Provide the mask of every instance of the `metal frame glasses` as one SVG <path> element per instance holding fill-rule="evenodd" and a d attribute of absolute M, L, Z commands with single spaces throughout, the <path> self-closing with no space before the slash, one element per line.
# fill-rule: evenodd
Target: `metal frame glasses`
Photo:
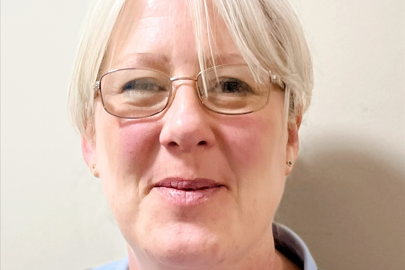
<path fill-rule="evenodd" d="M 175 81 L 191 80 L 196 83 L 196 92 L 201 104 L 207 109 L 221 114 L 236 115 L 252 113 L 265 107 L 269 99 L 272 84 L 276 84 L 284 91 L 285 85 L 275 74 L 260 68 L 253 74 L 248 65 L 220 65 L 199 72 L 195 78 L 185 77 L 171 77 L 167 74 L 157 70 L 132 68 L 115 69 L 103 74 L 95 84 L 94 91 L 94 96 L 100 95 L 104 109 L 110 114 L 121 118 L 136 119 L 149 117 L 164 111 L 171 103 L 175 95 Z"/>

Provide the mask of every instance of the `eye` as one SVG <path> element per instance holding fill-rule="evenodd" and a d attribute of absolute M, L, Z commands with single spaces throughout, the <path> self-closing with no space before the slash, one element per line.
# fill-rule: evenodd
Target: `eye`
<path fill-rule="evenodd" d="M 234 78 L 226 77 L 224 78 L 219 78 L 214 84 L 210 92 L 229 94 L 246 94 L 253 93 L 252 89 L 248 84 L 241 80 Z"/>
<path fill-rule="evenodd" d="M 142 78 L 138 79 L 135 79 L 128 82 L 122 87 L 122 91 L 144 91 L 153 92 L 166 91 L 166 87 L 162 85 L 159 81 L 153 78 Z"/>

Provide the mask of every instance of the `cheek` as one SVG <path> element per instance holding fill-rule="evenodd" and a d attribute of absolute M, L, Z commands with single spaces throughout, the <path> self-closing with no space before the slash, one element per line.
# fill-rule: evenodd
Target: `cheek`
<path fill-rule="evenodd" d="M 155 157 L 158 149 L 158 141 L 159 135 L 158 131 L 159 129 L 156 124 L 150 123 L 139 123 L 135 124 L 131 123 L 127 123 L 127 125 L 121 125 L 118 130 L 116 141 L 118 142 L 119 156 L 118 158 L 122 160 L 122 162 L 126 163 L 130 163 L 133 165 L 137 164 L 141 164 L 146 165 L 145 162 L 148 162 Z"/>
<path fill-rule="evenodd" d="M 256 169 L 263 166 L 269 166 L 274 163 L 272 159 L 277 158 L 285 152 L 285 142 L 286 140 L 284 132 L 282 132 L 282 121 L 276 121 L 267 117 L 253 115 L 247 115 L 239 119 L 237 124 L 233 125 L 234 121 L 227 121 L 225 125 L 221 125 L 220 129 L 222 130 L 223 143 L 220 143 L 227 149 L 222 149 L 230 154 L 229 157 L 233 159 L 231 164 L 234 164 L 234 169 L 238 170 L 243 168 L 244 170 L 249 169 Z"/>
<path fill-rule="evenodd" d="M 281 113 L 276 116 L 272 117 L 265 113 L 245 115 L 238 124 L 239 128 L 232 125 L 232 121 L 228 121 L 223 131 L 225 144 L 229 163 L 235 179 L 236 191 L 236 200 L 241 212 L 242 222 L 247 222 L 247 227 L 259 226 L 261 224 L 266 226 L 271 222 L 282 195 L 284 188 L 284 175 L 286 148 L 287 140 L 284 122 Z M 256 224 L 249 224 L 253 220 L 264 220 Z M 255 213 L 253 217 L 251 213 Z M 242 130 L 240 126 L 244 127 Z"/>
<path fill-rule="evenodd" d="M 156 156 L 158 151 L 158 132 L 159 128 L 156 122 L 137 121 L 121 119 L 110 115 L 106 113 L 100 112 L 99 120 L 96 124 L 97 141 L 97 154 L 100 165 L 100 177 L 105 184 L 114 189 L 119 188 L 136 188 L 139 183 L 139 179 L 144 170 L 148 169 Z"/>
<path fill-rule="evenodd" d="M 147 122 L 119 119 L 106 113 L 100 112 L 96 126 L 97 138 L 96 136 L 97 155 L 100 165 L 100 179 L 108 202 L 118 224 L 124 234 L 131 232 L 130 226 L 136 223 L 140 211 L 139 206 L 144 196 L 145 186 L 146 183 L 141 181 L 142 177 L 152 164 L 157 154 L 159 146 L 158 141 L 158 132 L 159 128 L 157 122 Z M 125 227 L 129 224 L 129 228 Z"/>

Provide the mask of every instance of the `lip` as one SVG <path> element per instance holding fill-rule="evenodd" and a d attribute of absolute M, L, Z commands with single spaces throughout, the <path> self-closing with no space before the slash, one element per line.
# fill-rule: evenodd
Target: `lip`
<path fill-rule="evenodd" d="M 213 180 L 207 179 L 201 179 L 187 180 L 179 178 L 169 178 L 161 181 L 154 185 L 153 190 L 157 192 L 164 200 L 172 204 L 181 206 L 194 205 L 202 203 L 207 201 L 211 199 L 219 190 L 225 186 Z"/>

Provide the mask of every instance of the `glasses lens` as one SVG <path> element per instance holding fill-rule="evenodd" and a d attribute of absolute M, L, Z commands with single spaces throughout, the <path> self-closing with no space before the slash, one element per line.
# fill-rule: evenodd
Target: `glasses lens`
<path fill-rule="evenodd" d="M 170 80 L 169 76 L 158 71 L 152 70 L 126 69 L 122 69 L 106 73 L 101 79 L 101 93 L 103 104 L 107 112 L 120 117 L 129 118 L 140 118 L 153 115 L 163 110 L 167 105 L 170 92 Z"/>
<path fill-rule="evenodd" d="M 267 103 L 270 91 L 270 81 L 269 74 L 263 70 L 260 70 L 255 77 L 247 65 L 231 65 L 229 66 L 220 66 L 211 68 L 202 72 L 197 79 L 200 99 L 204 105 L 211 110 L 221 113 L 228 114 L 242 114 L 256 111 L 264 107 Z"/>

